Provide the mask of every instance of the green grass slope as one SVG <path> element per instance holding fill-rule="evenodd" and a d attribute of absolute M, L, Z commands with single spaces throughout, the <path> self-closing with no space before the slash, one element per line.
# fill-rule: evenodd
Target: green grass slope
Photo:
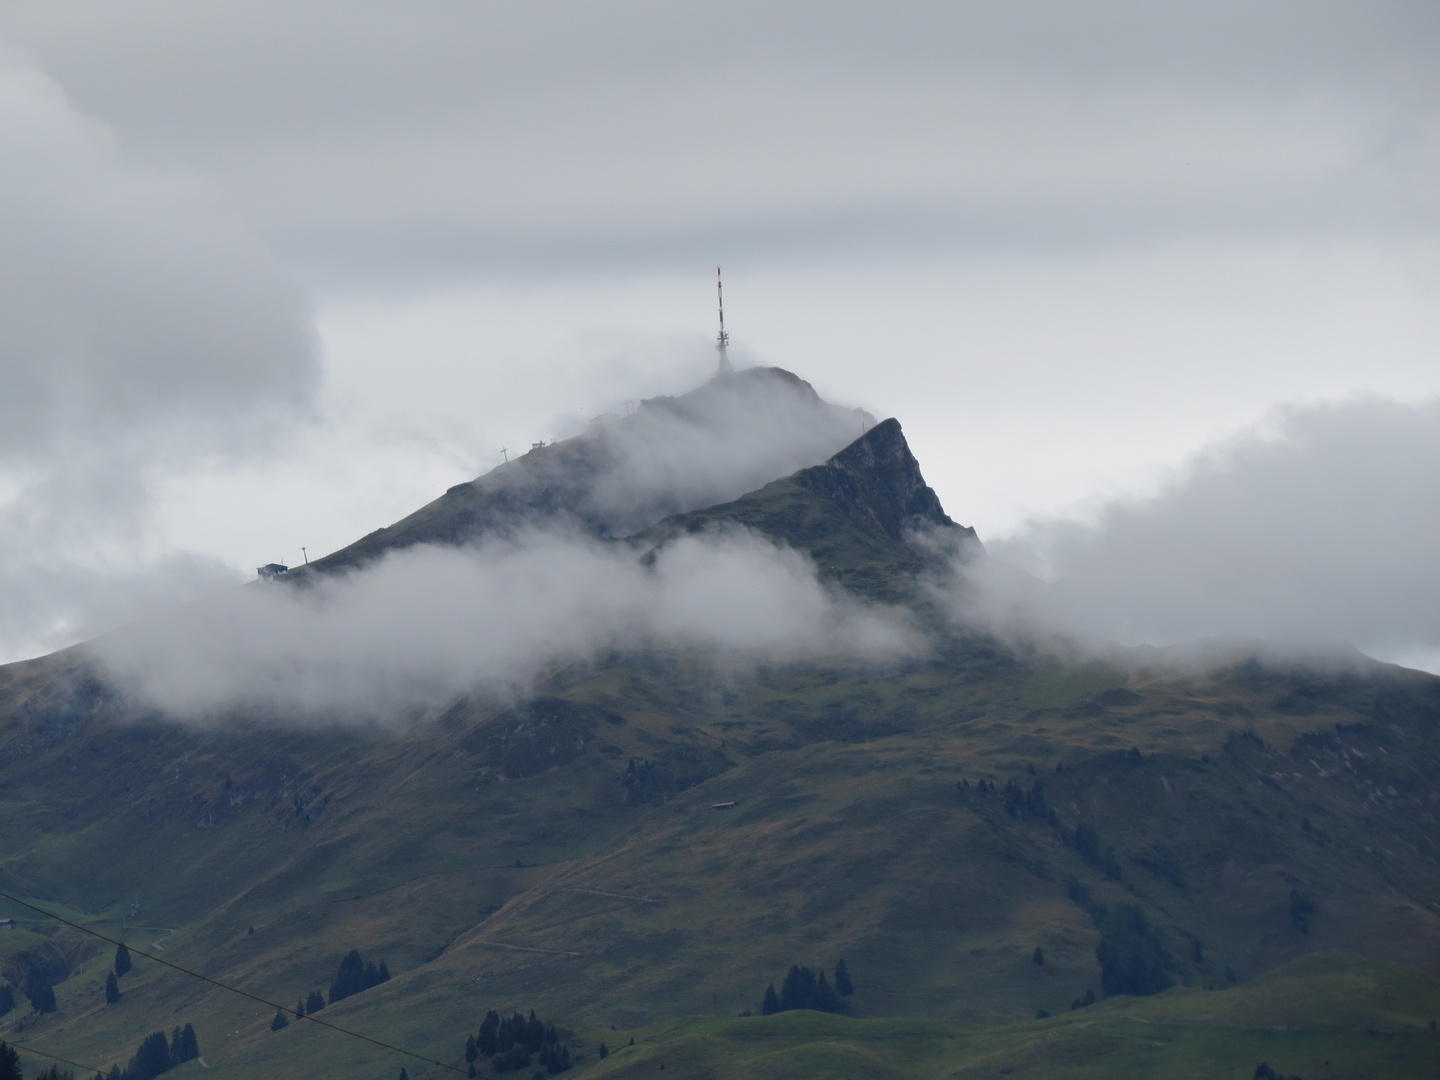
<path fill-rule="evenodd" d="M 632 1046 L 624 1045 L 584 1074 L 598 1078 L 658 1075 L 662 1064 L 669 1080 L 831 1078 L 1024 1077 L 1100 1078 L 1249 1079 L 1262 1061 L 1279 1073 L 1309 1078 L 1432 1077 L 1440 1054 L 1440 1038 L 1428 1024 L 1440 1006 L 1440 983 L 1407 967 L 1317 954 L 1294 962 L 1247 986 L 1216 992 L 1174 990 L 1152 998 L 1119 998 L 1050 1019 L 990 1026 L 910 1019 L 856 1020 L 803 1011 L 761 1018 L 692 1021 L 646 1033 Z"/>

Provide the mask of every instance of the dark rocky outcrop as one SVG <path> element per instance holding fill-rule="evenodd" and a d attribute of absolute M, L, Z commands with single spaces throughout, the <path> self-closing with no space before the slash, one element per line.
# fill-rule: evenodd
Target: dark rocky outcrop
<path fill-rule="evenodd" d="M 938 528 L 957 531 L 969 540 L 976 540 L 974 529 L 957 525 L 945 512 L 936 493 L 926 484 L 918 462 L 910 450 L 898 420 L 890 418 L 872 428 L 859 439 L 821 465 L 800 471 L 794 478 L 799 486 L 832 500 L 854 523 L 905 544 L 915 535 Z"/>

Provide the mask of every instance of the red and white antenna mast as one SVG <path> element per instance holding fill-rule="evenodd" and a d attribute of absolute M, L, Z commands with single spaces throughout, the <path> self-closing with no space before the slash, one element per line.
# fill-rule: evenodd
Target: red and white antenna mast
<path fill-rule="evenodd" d="M 719 330 L 716 346 L 719 356 L 717 375 L 733 373 L 733 368 L 728 358 L 727 349 L 729 342 L 729 337 L 724 325 L 723 300 L 723 285 L 721 277 L 721 268 L 717 265 L 717 297 L 719 309 Z"/>

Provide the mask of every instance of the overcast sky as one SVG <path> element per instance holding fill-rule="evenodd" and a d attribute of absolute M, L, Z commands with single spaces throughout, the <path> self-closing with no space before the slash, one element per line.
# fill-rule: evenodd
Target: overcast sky
<path fill-rule="evenodd" d="M 1296 445 L 1300 470 L 1260 472 L 1361 538 L 1424 524 L 1390 512 L 1406 501 L 1440 505 L 1440 479 L 1384 439 L 1356 438 L 1355 483 L 1327 488 L 1333 440 L 1305 433 L 1420 427 L 1410 445 L 1432 448 L 1440 374 L 1440 7 L 1431 2 L 730 3 L 180 0 L 11 0 L 0 7 L 0 659 L 35 654 L 168 600 L 238 579 L 257 564 L 335 549 L 500 461 L 499 451 L 572 431 L 630 399 L 689 388 L 713 367 L 713 267 L 724 263 L 734 359 L 794 369 L 832 401 L 898 417 L 948 511 L 992 543 L 1074 574 L 1115 563 L 1140 533 L 1124 525 L 1224 505 L 1237 533 L 1250 533 L 1242 508 L 1274 505 L 1253 483 L 1193 500 L 1183 493 L 1254 458 L 1232 448 L 1266 440 Z M 1282 571 L 1303 535 L 1268 523 L 1265 542 L 1234 555 L 1258 575 Z M 1384 647 L 1417 663 L 1440 652 L 1435 619 Z M 1415 533 L 1396 578 L 1440 582 Z M 1227 622 L 1161 619 L 1171 635 Z M 1393 504 L 1347 495 L 1393 489 Z"/>

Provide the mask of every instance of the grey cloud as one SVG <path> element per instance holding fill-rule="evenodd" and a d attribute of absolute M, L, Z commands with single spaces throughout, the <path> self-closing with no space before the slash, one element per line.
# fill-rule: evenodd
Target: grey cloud
<path fill-rule="evenodd" d="M 1014 636 L 1164 645 L 1204 636 L 1241 634 L 1282 642 L 1345 642 L 1381 656 L 1440 651 L 1440 415 L 1440 402 L 1409 404 L 1377 398 L 1285 408 L 1264 426 L 1201 453 L 1155 496 L 1106 503 L 1091 520 L 1046 520 L 987 545 L 998 560 L 969 570 L 970 595 L 960 606 L 969 618 Z M 1032 578 L 1006 564 L 1011 562 L 1037 574 Z"/>
<path fill-rule="evenodd" d="M 648 645 L 689 651 L 712 663 L 717 674 L 743 666 L 828 653 L 881 661 L 914 648 L 914 640 L 901 615 L 862 607 L 820 585 L 808 560 L 753 534 L 738 531 L 686 537 L 662 549 L 650 566 L 629 546 L 555 533 L 534 533 L 469 548 L 420 547 L 393 553 L 376 566 L 342 577 L 325 577 L 303 588 L 257 585 L 106 636 L 86 646 L 137 701 L 191 721 L 214 720 L 236 709 L 276 721 L 375 722 L 412 716 L 462 691 L 519 692 L 554 664 L 587 659 L 599 651 Z"/>
<path fill-rule="evenodd" d="M 671 515 L 730 501 L 771 481 L 823 461 L 859 437 L 875 420 L 867 411 L 828 405 L 802 380 L 779 369 L 755 369 L 712 381 L 685 395 L 644 400 L 631 418 L 600 418 L 576 443 L 603 465 L 580 501 L 586 512 L 608 532 L 622 536 Z"/>
<path fill-rule="evenodd" d="M 178 13 L 171 5 L 21 4 L 7 21 L 80 96 L 156 160 L 209 170 L 287 250 L 330 277 L 501 274 L 572 264 L 687 261 L 718 249 L 749 257 L 867 248 L 933 249 L 1136 245 L 1217 236 L 1434 230 L 1439 84 L 1428 46 L 1440 25 L 1434 5 L 1406 1 L 1376 4 L 913 4 L 887 10 L 865 4 L 583 5 L 202 4 Z"/>
<path fill-rule="evenodd" d="M 110 130 L 75 110 L 56 83 L 10 53 L 0 53 L 0 381 L 0 540 L 5 554 L 0 585 L 0 653 L 56 646 L 161 602 L 234 578 L 210 561 L 167 550 L 150 532 L 151 489 L 157 474 L 206 458 L 253 454 L 288 423 L 305 416 L 319 376 L 308 301 L 260 244 L 193 185 L 127 164 Z"/>
<path fill-rule="evenodd" d="M 6 327 L 0 357 L 6 392 L 0 399 L 0 455 L 33 457 L 75 440 L 122 439 L 162 445 L 177 427 L 186 426 L 190 442 L 224 440 L 247 413 L 306 402 L 318 376 L 305 297 L 258 244 L 198 192 L 171 178 L 126 167 L 109 132 L 73 109 L 55 84 L 36 70 L 0 54 L 0 232 L 0 321 Z"/>
<path fill-rule="evenodd" d="M 670 515 L 724 502 L 828 457 L 858 438 L 873 417 L 824 402 L 806 382 L 778 369 L 752 369 L 713 378 L 688 393 L 631 403 L 625 416 L 602 416 L 568 441 L 536 448 L 422 509 L 377 541 L 289 575 L 284 584 L 235 591 L 112 633 L 87 646 L 137 698 L 182 718 L 207 719 L 234 709 L 259 710 L 283 719 L 393 720 L 477 687 L 496 693 L 518 692 L 555 663 L 587 659 L 598 651 L 647 645 L 694 650 L 723 672 L 745 665 L 827 653 L 875 659 L 918 647 L 902 613 L 869 609 L 820 584 L 807 558 L 740 529 L 682 537 L 647 557 L 644 538 L 616 541 Z"/>

